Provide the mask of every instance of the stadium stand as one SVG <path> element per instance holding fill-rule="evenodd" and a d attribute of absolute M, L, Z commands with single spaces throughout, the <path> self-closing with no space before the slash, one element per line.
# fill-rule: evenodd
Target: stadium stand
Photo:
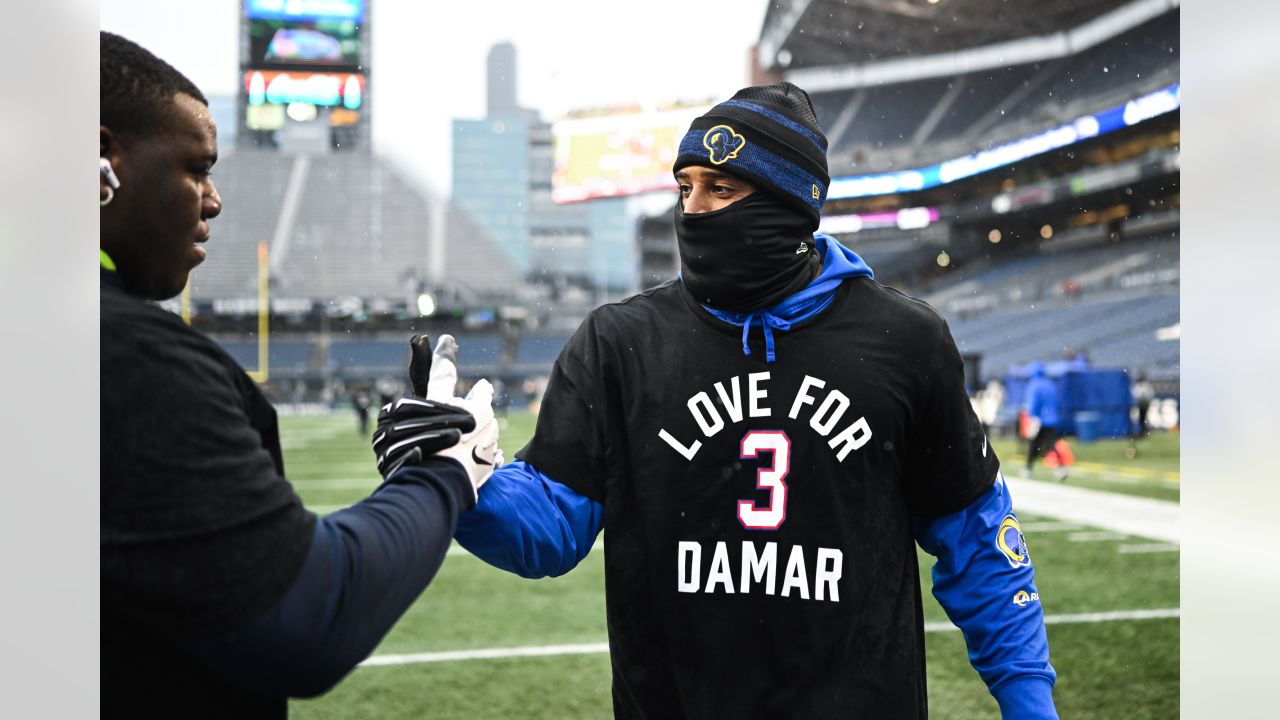
<path fill-rule="evenodd" d="M 319 302 L 340 297 L 393 299 L 401 302 L 418 292 L 418 283 L 433 276 L 429 264 L 433 206 L 445 208 L 443 269 L 437 273 L 447 287 L 471 296 L 508 295 L 520 284 L 518 274 L 492 240 L 462 213 L 432 202 L 391 165 L 379 157 L 360 154 L 310 155 L 246 151 L 231 153 L 217 165 L 217 183 L 228 211 L 216 221 L 209 259 L 193 276 L 192 298 L 209 299 L 257 297 L 257 243 L 270 243 L 272 297 L 307 298 Z"/>
<path fill-rule="evenodd" d="M 947 317 L 961 352 L 982 356 L 982 381 L 1002 377 L 1007 368 L 1034 360 L 1065 359 L 1080 351 L 1096 366 L 1126 368 L 1132 373 L 1145 372 L 1154 380 L 1173 380 L 1177 378 L 1179 351 L 1177 338 L 1161 339 L 1160 330 L 1179 324 L 1178 235 L 1168 233 L 1065 250 L 1042 252 L 957 273 L 922 297 Z M 1145 274 L 1163 279 L 1136 286 L 1125 279 Z"/>
<path fill-rule="evenodd" d="M 870 172 L 924 165 L 963 155 L 1066 123 L 1084 114 L 1113 106 L 1177 82 L 1180 56 L 1178 11 L 1168 12 L 1074 55 L 943 77 L 813 93 L 815 110 L 833 148 L 829 164 L 834 168 Z"/>
<path fill-rule="evenodd" d="M 275 372 L 291 376 L 300 376 L 318 370 L 324 358 L 318 351 L 320 346 L 310 340 L 290 339 L 288 340 L 276 340 L 269 343 L 268 357 L 269 365 Z M 229 339 L 219 339 L 220 344 L 242 367 L 252 370 L 259 366 L 259 347 L 256 341 Z"/>

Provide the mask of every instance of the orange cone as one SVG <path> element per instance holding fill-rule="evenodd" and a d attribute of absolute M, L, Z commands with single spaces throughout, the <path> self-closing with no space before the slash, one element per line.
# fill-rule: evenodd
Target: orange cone
<path fill-rule="evenodd" d="M 1074 455 L 1067 442 L 1062 439 L 1058 439 L 1053 446 L 1052 451 L 1046 453 L 1043 461 L 1045 466 L 1051 468 L 1055 468 L 1061 465 L 1068 467 L 1074 464 Z"/>

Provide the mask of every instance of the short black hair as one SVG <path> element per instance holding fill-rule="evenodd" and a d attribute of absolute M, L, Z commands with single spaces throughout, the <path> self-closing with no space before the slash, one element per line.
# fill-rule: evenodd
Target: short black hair
<path fill-rule="evenodd" d="M 165 112 L 174 95 L 180 93 L 189 95 L 207 106 L 209 101 L 187 77 L 167 63 L 132 41 L 109 32 L 100 31 L 100 124 L 115 133 L 135 136 L 153 131 L 162 124 Z"/>

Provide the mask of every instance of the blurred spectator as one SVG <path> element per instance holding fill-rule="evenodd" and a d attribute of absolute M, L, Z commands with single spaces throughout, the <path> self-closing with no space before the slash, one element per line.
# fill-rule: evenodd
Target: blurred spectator
<path fill-rule="evenodd" d="M 1133 396 L 1137 412 L 1137 438 L 1143 438 L 1149 434 L 1149 429 L 1147 416 L 1154 397 L 1154 388 L 1144 372 L 1139 372 L 1133 387 Z"/>
<path fill-rule="evenodd" d="M 1067 478 L 1066 462 L 1060 457 L 1056 457 L 1057 451 L 1054 447 L 1061 435 L 1061 398 L 1056 384 L 1047 377 L 1044 364 L 1036 361 L 1029 368 L 1031 376 L 1025 391 L 1023 406 L 1028 418 L 1027 436 L 1029 440 L 1025 471 L 1029 477 L 1032 473 L 1034 462 L 1042 455 L 1054 452 L 1057 463 L 1055 474 L 1060 482 Z"/>
<path fill-rule="evenodd" d="M 994 378 L 988 382 L 983 390 L 978 391 L 974 399 L 975 409 L 984 427 L 985 432 L 990 436 L 992 427 L 996 424 L 1000 409 L 1004 401 L 1005 391 L 1003 383 L 998 379 Z"/>
<path fill-rule="evenodd" d="M 357 416 L 359 433 L 363 437 L 368 435 L 369 416 L 371 401 L 369 394 L 362 388 L 353 393 L 352 403 Z"/>

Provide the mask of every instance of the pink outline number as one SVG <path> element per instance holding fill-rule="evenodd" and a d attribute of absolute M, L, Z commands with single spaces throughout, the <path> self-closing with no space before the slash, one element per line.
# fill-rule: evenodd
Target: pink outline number
<path fill-rule="evenodd" d="M 778 430 L 752 430 L 741 439 L 740 458 L 745 459 L 757 458 L 760 452 L 769 452 L 773 456 L 769 467 L 760 467 L 757 471 L 757 488 L 770 490 L 769 504 L 762 508 L 756 507 L 754 500 L 738 500 L 738 517 L 744 528 L 756 530 L 777 530 L 786 518 L 787 487 L 785 480 L 789 472 L 790 441 L 785 432 Z"/>

